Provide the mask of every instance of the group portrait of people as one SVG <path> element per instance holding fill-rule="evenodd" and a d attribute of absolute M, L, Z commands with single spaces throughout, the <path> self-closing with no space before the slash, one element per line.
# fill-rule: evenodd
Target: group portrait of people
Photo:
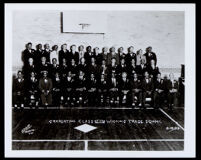
<path fill-rule="evenodd" d="M 167 77 L 162 77 L 158 66 L 157 65 L 157 55 L 152 51 L 152 47 L 150 46 L 145 49 L 145 53 L 141 48 L 134 53 L 134 45 L 127 48 L 103 47 L 103 48 L 87 46 L 79 45 L 81 46 L 72 45 L 67 49 L 67 44 L 62 44 L 59 50 L 59 45 L 54 45 L 50 48 L 50 44 L 38 44 L 34 50 L 31 42 L 26 44 L 26 48 L 22 53 L 22 57 L 23 65 L 22 69 L 17 72 L 17 76 L 13 81 L 13 104 L 14 108 L 24 108 L 24 106 L 36 107 L 41 106 L 48 107 L 55 106 L 74 107 L 78 106 L 87 107 L 109 106 L 110 107 L 121 106 L 138 107 L 144 110 L 148 105 L 156 109 L 166 106 L 170 109 L 173 109 L 176 100 L 178 96 L 178 81 L 174 78 L 174 74 L 170 73 Z"/>

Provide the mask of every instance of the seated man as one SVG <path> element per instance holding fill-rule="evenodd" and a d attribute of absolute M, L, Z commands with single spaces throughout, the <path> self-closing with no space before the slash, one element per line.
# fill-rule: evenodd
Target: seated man
<path fill-rule="evenodd" d="M 76 63 L 74 59 L 71 59 L 71 65 L 69 67 L 68 71 L 71 71 L 71 73 L 73 77 L 74 79 L 77 74 L 78 74 L 78 70 L 79 71 Z"/>
<path fill-rule="evenodd" d="M 55 75 L 52 80 L 53 80 L 53 87 L 52 91 L 53 99 L 53 103 L 55 106 L 59 106 L 61 103 L 61 89 L 62 83 L 61 85 L 62 81 L 58 72 L 56 72 Z"/>
<path fill-rule="evenodd" d="M 36 78 L 36 74 L 35 72 L 31 72 L 29 80 L 27 82 L 27 87 L 26 87 L 28 91 L 27 94 L 28 105 L 31 107 L 37 106 L 35 107 L 37 107 L 39 102 L 39 98 L 38 83 L 38 79 Z"/>
<path fill-rule="evenodd" d="M 85 76 L 85 73 L 81 70 L 80 69 L 79 74 L 77 78 L 75 83 L 76 85 L 75 93 L 76 95 L 76 103 L 78 104 L 85 105 L 87 102 L 87 95 L 86 88 L 87 84 Z"/>
<path fill-rule="evenodd" d="M 41 92 L 41 97 L 43 107 L 44 106 L 52 105 L 52 88 L 53 86 L 52 81 L 51 79 L 47 77 L 48 73 L 47 71 L 43 71 L 42 74 L 43 72 L 43 77 L 40 79 L 39 84 L 39 88 Z"/>
<path fill-rule="evenodd" d="M 69 106 L 73 106 L 75 103 L 74 87 L 75 83 L 74 79 L 72 75 L 71 71 L 69 71 L 66 78 L 64 80 L 63 78 L 62 87 L 62 99 L 65 104 L 65 105 Z"/>
<path fill-rule="evenodd" d="M 16 109 L 18 107 L 24 108 L 25 101 L 24 97 L 25 89 L 25 81 L 23 77 L 22 71 L 18 71 L 17 76 L 17 77 L 15 80 L 14 78 L 13 85 L 14 101 L 14 108 Z"/>
<path fill-rule="evenodd" d="M 149 73 L 146 71 L 145 71 L 143 80 L 142 81 L 142 107 L 144 110 L 145 106 L 146 99 L 147 97 L 151 98 L 151 106 L 153 107 L 154 104 L 152 103 L 154 102 L 153 99 L 153 95 L 154 87 L 153 80 L 149 77 Z"/>
<path fill-rule="evenodd" d="M 101 76 L 98 82 L 98 96 L 99 104 L 105 106 L 107 105 L 108 89 L 107 79 L 106 76 L 104 74 L 101 74 Z"/>
<path fill-rule="evenodd" d="M 110 103 L 111 105 L 118 104 L 119 102 L 119 92 L 118 88 L 119 86 L 118 81 L 115 75 L 116 74 L 112 72 L 111 75 L 111 76 L 108 81 L 109 95 Z"/>
<path fill-rule="evenodd" d="M 139 106 L 138 105 L 140 106 L 142 101 L 142 86 L 141 82 L 138 78 L 137 72 L 136 74 L 135 72 L 130 82 L 130 84 L 132 92 L 132 99 L 131 97 L 132 101 L 132 106 L 137 106 L 135 105 Z"/>
<path fill-rule="evenodd" d="M 119 82 L 120 99 L 120 104 L 123 105 L 128 105 L 129 103 L 129 95 L 130 85 L 129 85 L 130 83 L 128 77 L 127 79 L 127 74 L 126 72 L 122 72 L 122 77 Z"/>
<path fill-rule="evenodd" d="M 24 79 L 26 80 L 30 80 L 29 79 L 32 71 L 33 72 L 37 73 L 37 66 L 34 64 L 34 60 L 31 56 L 28 60 L 28 63 L 25 65 L 24 65 L 22 70 L 24 75 Z"/>
<path fill-rule="evenodd" d="M 156 109 L 159 109 L 157 108 L 162 107 L 164 100 L 164 96 L 165 84 L 162 78 L 161 79 L 161 75 L 159 72 L 157 75 L 157 78 L 154 83 L 154 104 Z"/>
<path fill-rule="evenodd" d="M 93 74 L 97 77 L 98 67 L 96 63 L 96 60 L 93 56 L 91 59 L 91 64 L 89 64 L 87 68 L 88 68 L 87 71 L 89 71 L 85 73 L 87 73 L 86 76 L 88 78 L 90 78 L 90 74 L 94 73 Z"/>
<path fill-rule="evenodd" d="M 92 73 L 90 74 L 90 78 L 89 78 L 87 87 L 88 93 L 88 105 L 91 106 L 95 106 L 97 101 L 97 81 L 95 77 L 94 73 Z"/>
<path fill-rule="evenodd" d="M 138 74 L 138 78 L 141 80 L 143 80 L 145 72 L 147 71 L 147 67 L 145 63 L 147 61 L 144 59 L 145 58 L 141 59 L 141 65 L 137 66 L 136 67 L 136 73 Z"/>
<path fill-rule="evenodd" d="M 169 92 L 168 93 L 168 103 L 169 105 L 168 107 L 171 111 L 173 108 L 173 106 L 176 106 L 176 102 L 178 94 L 178 82 L 175 80 L 174 75 L 173 73 L 170 73 L 168 82 L 167 83 L 167 87 Z"/>
<path fill-rule="evenodd" d="M 149 74 L 153 79 L 155 81 L 159 72 L 159 68 L 155 65 L 155 60 L 152 59 L 150 62 L 150 64 L 151 65 L 147 66 L 147 70 L 149 73 Z"/>
<path fill-rule="evenodd" d="M 101 74 L 106 75 L 108 74 L 108 68 L 106 64 L 106 62 L 103 58 L 101 66 L 98 67 L 98 78 L 100 78 L 100 75 L 103 75 Z"/>
<path fill-rule="evenodd" d="M 111 62 L 112 61 L 112 63 L 108 66 L 108 73 L 109 73 L 109 76 L 111 76 L 112 73 L 114 73 L 115 77 L 118 74 L 118 65 L 117 66 L 116 59 L 115 58 L 112 58 Z M 110 77 L 109 77 L 110 78 Z"/>
<path fill-rule="evenodd" d="M 123 57 L 121 60 L 120 58 L 120 63 L 117 67 L 117 73 L 120 77 L 121 76 L 123 72 L 129 73 L 128 72 L 128 68 L 125 62 L 125 60 Z"/>

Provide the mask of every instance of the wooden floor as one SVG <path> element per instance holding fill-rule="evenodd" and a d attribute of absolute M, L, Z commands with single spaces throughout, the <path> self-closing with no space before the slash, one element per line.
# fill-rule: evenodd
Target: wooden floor
<path fill-rule="evenodd" d="M 15 150 L 140 150 L 138 151 L 147 150 L 161 151 L 178 150 L 184 150 L 184 109 L 178 107 L 172 112 L 165 109 L 154 110 L 152 109 L 143 110 L 137 109 L 90 109 L 73 109 L 69 108 L 65 109 L 43 109 L 33 110 L 29 109 L 13 111 L 12 137 L 13 141 L 12 149 Z M 74 128 L 83 124 L 88 124 L 97 128 L 87 133 L 75 129 Z M 28 130 L 34 129 L 33 134 L 26 133 L 22 133 L 22 130 L 29 124 L 32 126 Z"/>

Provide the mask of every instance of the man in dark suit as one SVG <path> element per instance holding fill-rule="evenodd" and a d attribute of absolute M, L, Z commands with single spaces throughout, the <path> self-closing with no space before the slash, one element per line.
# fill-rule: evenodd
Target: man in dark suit
<path fill-rule="evenodd" d="M 153 79 L 155 81 L 159 72 L 159 68 L 155 65 L 155 61 L 153 59 L 150 61 L 150 65 L 147 66 L 147 70 L 149 74 Z"/>
<path fill-rule="evenodd" d="M 79 54 L 80 53 L 76 52 L 76 45 L 72 45 L 70 48 L 70 60 L 74 59 L 75 60 L 75 64 L 78 65 L 79 61 Z"/>
<path fill-rule="evenodd" d="M 50 70 L 50 66 L 48 62 L 47 64 L 46 57 L 42 57 L 41 60 L 41 62 L 38 68 L 38 70 L 39 78 L 43 77 L 43 75 L 42 71 L 46 71 L 49 72 Z"/>
<path fill-rule="evenodd" d="M 35 64 L 37 67 L 40 63 L 42 55 L 43 49 L 42 48 L 42 44 L 38 44 L 37 46 L 36 44 L 36 49 L 35 54 L 36 58 L 35 60 Z"/>
<path fill-rule="evenodd" d="M 110 101 L 110 105 L 114 105 L 119 103 L 119 89 L 118 91 L 119 86 L 118 79 L 116 77 L 115 73 L 113 72 L 112 71 L 111 76 L 108 80 L 109 97 Z"/>
<path fill-rule="evenodd" d="M 58 54 L 59 58 L 59 64 L 61 65 L 63 63 L 63 59 L 66 59 L 67 65 L 69 65 L 71 61 L 70 60 L 69 51 L 67 49 L 67 44 L 63 44 L 62 46 L 61 44 L 61 50 L 59 52 L 59 56 Z"/>
<path fill-rule="evenodd" d="M 95 54 L 91 51 L 92 49 L 92 47 L 91 46 L 87 46 L 86 49 L 86 51 L 84 57 L 86 61 L 86 64 L 89 65 L 91 64 L 91 59 L 94 55 Z"/>
<path fill-rule="evenodd" d="M 157 75 L 157 78 L 154 82 L 154 99 L 155 109 L 159 109 L 157 108 L 162 107 L 164 100 L 164 95 L 165 97 L 164 91 L 166 86 L 165 85 L 164 81 L 161 77 L 161 75 L 159 72 Z"/>
<path fill-rule="evenodd" d="M 133 57 L 131 60 L 131 63 L 128 67 L 128 73 L 129 79 L 134 78 L 131 76 L 135 75 L 133 74 L 137 72 L 137 68 L 135 64 L 135 60 Z"/>
<path fill-rule="evenodd" d="M 30 42 L 26 45 L 26 49 L 23 51 L 22 56 L 22 60 L 25 66 L 28 64 L 28 60 L 29 58 L 33 58 L 34 62 L 36 62 L 36 56 L 35 51 L 36 50 L 32 49 L 32 43 Z"/>
<path fill-rule="evenodd" d="M 96 60 L 93 56 L 91 59 L 91 63 L 92 64 L 88 65 L 88 73 L 86 73 L 87 78 L 91 76 L 89 75 L 93 73 L 97 78 L 98 74 L 98 67 L 96 63 Z"/>
<path fill-rule="evenodd" d="M 142 107 L 144 110 L 145 106 L 146 99 L 147 97 L 151 98 L 151 105 L 153 108 L 154 104 L 153 97 L 154 85 L 153 80 L 149 77 L 149 73 L 146 71 L 145 71 L 143 80 L 142 81 Z"/>
<path fill-rule="evenodd" d="M 130 92 L 129 94 L 130 88 L 130 84 L 129 80 L 127 76 L 127 74 L 124 70 L 121 75 L 122 76 L 119 82 L 119 86 L 120 98 L 120 104 L 122 105 L 126 105 L 126 107 L 129 103 L 129 96 Z"/>
<path fill-rule="evenodd" d="M 152 58 L 155 62 L 155 66 L 157 63 L 157 57 L 155 53 L 153 52 L 152 51 L 152 47 L 150 46 L 146 48 L 146 53 L 143 55 L 146 57 L 146 61 L 147 65 L 150 65 L 151 63 Z"/>
<path fill-rule="evenodd" d="M 71 73 L 71 71 L 69 71 L 66 78 L 64 80 L 63 78 L 62 86 L 62 90 L 63 100 L 65 104 L 65 105 L 69 106 L 69 107 L 74 105 L 75 103 L 75 81 Z"/>
<path fill-rule="evenodd" d="M 72 75 L 72 76 L 74 79 L 77 74 L 78 76 L 79 71 L 76 63 L 74 59 L 73 60 L 72 58 L 71 63 L 69 67 L 68 71 L 71 71 Z"/>
<path fill-rule="evenodd" d="M 117 73 L 120 77 L 121 76 L 123 72 L 129 73 L 128 72 L 128 68 L 125 62 L 125 60 L 123 57 L 120 61 L 120 63 L 117 67 Z M 126 74 L 126 76 L 127 76 L 127 75 Z"/>
<path fill-rule="evenodd" d="M 80 63 L 77 67 L 77 71 L 78 73 L 81 69 L 84 73 L 87 73 L 88 69 L 88 67 L 85 61 L 85 59 L 83 56 L 80 60 Z"/>
<path fill-rule="evenodd" d="M 52 59 L 52 64 L 50 66 L 50 78 L 54 79 L 57 72 L 59 75 L 60 68 L 58 64 L 57 63 L 57 59 L 55 58 Z M 59 78 L 59 77 L 58 76 L 58 78 Z"/>
<path fill-rule="evenodd" d="M 98 79 L 100 79 L 100 75 L 104 75 L 107 76 L 109 72 L 108 71 L 108 67 L 107 67 L 105 59 L 103 59 L 102 62 L 101 66 L 98 67 Z"/>
<path fill-rule="evenodd" d="M 110 77 L 113 72 L 115 75 L 115 76 L 118 75 L 118 69 L 117 71 L 118 67 L 117 69 L 118 65 L 116 63 L 116 58 L 112 58 L 111 61 L 112 62 L 109 66 L 108 64 L 108 76 Z"/>
<path fill-rule="evenodd" d="M 98 80 L 98 99 L 99 105 L 106 106 L 107 104 L 108 90 L 108 85 L 107 78 L 105 74 L 101 74 L 100 78 Z"/>
<path fill-rule="evenodd" d="M 142 99 L 142 86 L 141 82 L 138 78 L 138 77 L 137 73 L 134 73 L 132 79 L 130 81 L 130 85 L 132 92 L 132 99 L 131 97 L 132 101 L 132 105 L 133 107 L 137 105 L 137 107 L 140 103 L 141 105 Z"/>
<path fill-rule="evenodd" d="M 14 102 L 14 108 L 16 109 L 18 107 L 24 108 L 25 101 L 24 97 L 25 89 L 25 81 L 23 77 L 22 71 L 18 71 L 17 76 L 16 80 L 15 78 L 13 82 L 13 86 Z"/>
<path fill-rule="evenodd" d="M 143 59 L 141 59 L 141 65 L 137 66 L 136 67 L 136 73 L 137 73 L 140 80 L 142 80 L 145 72 L 147 71 L 147 67 L 145 63 L 145 60 Z"/>
<path fill-rule="evenodd" d="M 52 79 L 51 79 L 47 77 L 48 73 L 47 71 L 43 71 L 43 76 L 40 80 L 39 83 L 39 87 L 41 94 L 42 105 L 45 106 L 52 105 L 52 87 L 53 89 Z"/>
<path fill-rule="evenodd" d="M 110 49 L 110 53 L 108 53 L 107 58 L 107 65 L 111 65 L 113 57 L 114 58 L 116 59 L 116 64 L 119 65 L 119 53 L 118 55 L 115 51 L 115 47 L 111 47 Z"/>
<path fill-rule="evenodd" d="M 52 96 L 53 94 L 53 105 L 58 106 L 61 104 L 61 98 L 62 94 L 61 91 L 62 83 L 62 79 L 60 77 L 59 72 L 56 71 L 54 76 L 53 77 L 52 82 L 53 80 Z"/>
<path fill-rule="evenodd" d="M 46 57 L 46 60 L 49 65 L 50 63 L 50 54 L 51 52 L 49 44 L 45 44 L 44 47 L 44 49 L 42 53 L 42 57 Z"/>
<path fill-rule="evenodd" d="M 107 47 L 103 47 L 101 55 L 102 59 L 103 60 L 104 59 L 107 63 L 107 61 L 108 48 Z"/>
<path fill-rule="evenodd" d="M 69 69 L 68 64 L 67 66 L 67 61 L 64 57 L 62 61 L 62 62 L 59 66 L 59 71 L 61 78 L 61 79 L 65 79 L 67 75 L 67 73 Z"/>
<path fill-rule="evenodd" d="M 76 82 L 75 80 L 76 87 L 75 91 L 76 97 L 76 102 L 77 104 L 81 104 L 82 106 L 86 104 L 87 102 L 87 87 L 86 89 L 87 85 L 87 82 L 85 77 L 85 73 L 81 70 L 80 69 L 78 77 L 76 77 Z"/>
<path fill-rule="evenodd" d="M 127 64 L 131 64 L 131 59 L 135 59 L 135 63 L 136 61 L 136 53 L 134 53 L 134 48 L 135 47 L 131 46 L 128 48 L 128 52 L 126 56 L 126 62 Z"/>
<path fill-rule="evenodd" d="M 178 94 L 178 90 L 179 84 L 178 86 L 178 81 L 175 80 L 174 75 L 173 73 L 170 73 L 169 77 L 170 77 L 167 83 L 168 93 L 168 102 L 169 106 L 168 107 L 171 111 L 173 108 L 173 106 L 176 106 L 176 102 Z"/>
<path fill-rule="evenodd" d="M 97 80 L 94 73 L 91 73 L 90 76 L 89 80 L 88 78 L 87 86 L 88 96 L 87 94 L 88 100 L 88 105 L 91 106 L 95 106 L 97 101 Z"/>
<path fill-rule="evenodd" d="M 27 94 L 28 105 L 31 107 L 37 107 L 39 103 L 39 96 L 38 83 L 38 79 L 36 77 L 36 73 L 32 71 L 30 74 L 30 76 L 28 80 L 27 79 L 26 87 L 27 91 L 26 96 Z"/>
<path fill-rule="evenodd" d="M 36 66 L 34 63 L 34 61 L 32 57 L 31 56 L 28 60 L 28 64 L 23 66 L 22 70 L 24 75 L 25 80 L 29 79 L 31 74 L 31 72 L 39 73 L 38 72 L 37 64 Z"/>
<path fill-rule="evenodd" d="M 124 52 L 124 48 L 122 47 L 121 46 L 118 50 L 119 58 L 121 59 L 123 59 L 121 58 L 126 59 L 126 55 L 127 56 Z"/>

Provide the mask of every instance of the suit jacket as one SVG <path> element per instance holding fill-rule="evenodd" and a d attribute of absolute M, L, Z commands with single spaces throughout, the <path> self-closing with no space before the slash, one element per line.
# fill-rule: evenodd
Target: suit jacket
<path fill-rule="evenodd" d="M 167 81 L 167 86 L 168 90 L 175 89 L 179 90 L 178 89 L 179 85 L 178 86 L 178 81 L 174 80 L 173 82 L 170 80 Z"/>
<path fill-rule="evenodd" d="M 145 71 L 147 71 L 147 67 L 148 66 L 144 65 L 143 69 L 141 65 L 140 66 L 136 66 L 136 70 L 137 74 L 141 76 L 142 78 L 144 75 Z"/>
<path fill-rule="evenodd" d="M 44 90 L 47 91 L 47 90 L 51 91 L 53 86 L 52 81 L 52 79 L 51 79 L 47 77 L 46 79 L 47 81 L 45 84 L 45 78 L 41 78 L 39 82 L 39 87 L 40 91 Z"/>
<path fill-rule="evenodd" d="M 29 91 L 37 91 L 38 89 L 38 85 L 39 83 L 37 78 L 35 76 L 35 79 L 28 78 L 30 79 L 27 80 L 27 84 L 26 87 L 27 85 L 26 89 Z"/>
<path fill-rule="evenodd" d="M 119 55 L 117 53 L 113 54 L 112 53 L 108 53 L 107 56 L 107 65 L 111 65 L 111 59 L 114 58 L 116 59 L 116 64 L 119 65 Z"/>
<path fill-rule="evenodd" d="M 56 72 L 60 73 L 60 69 L 59 65 L 55 65 L 51 64 L 50 67 L 50 72 L 51 76 L 50 74 L 51 78 L 54 78 L 56 73 L 58 73 Z"/>
<path fill-rule="evenodd" d="M 138 78 L 137 80 L 131 79 L 130 81 L 130 85 L 131 89 L 142 89 L 142 84 L 140 80 Z"/>
<path fill-rule="evenodd" d="M 69 54 L 70 58 L 70 62 L 73 58 L 75 61 L 76 65 L 78 65 L 79 61 L 79 53 L 77 52 L 74 53 L 70 52 Z"/>
<path fill-rule="evenodd" d="M 145 79 L 145 77 L 142 81 L 142 89 L 144 92 L 147 91 L 153 91 L 154 89 L 154 84 L 152 79 L 150 77 L 148 80 L 148 84 Z"/>
<path fill-rule="evenodd" d="M 150 75 L 153 75 L 154 81 L 156 78 L 158 73 L 160 73 L 159 70 L 159 68 L 157 67 L 153 68 L 149 65 L 148 67 L 147 65 L 147 70 Z"/>
<path fill-rule="evenodd" d="M 97 83 L 99 89 L 102 90 L 107 90 L 108 88 L 108 84 L 107 79 L 104 79 L 102 82 L 101 79 L 99 79 L 98 81 L 98 85 Z"/>
<path fill-rule="evenodd" d="M 135 59 L 135 63 L 136 61 L 136 53 L 132 52 L 134 53 L 127 53 L 126 58 L 126 62 L 127 64 L 131 64 L 131 60 L 134 59 Z"/>
<path fill-rule="evenodd" d="M 91 58 L 96 56 L 95 55 L 93 52 L 88 53 L 90 52 L 85 52 L 84 59 L 85 57 L 86 63 L 87 65 L 91 64 Z"/>
<path fill-rule="evenodd" d="M 148 52 L 143 55 L 147 58 L 146 59 L 147 65 L 150 65 L 150 62 L 152 59 L 155 60 L 155 66 L 157 63 L 157 58 L 155 53 L 153 52 L 149 52 L 151 53 L 150 57 Z"/>
<path fill-rule="evenodd" d="M 43 50 L 41 57 L 43 56 L 46 57 L 46 60 L 49 64 L 50 62 L 50 56 L 51 50 L 46 51 L 48 50 Z"/>
<path fill-rule="evenodd" d="M 21 94 L 25 92 L 25 79 L 24 81 L 23 77 L 19 83 L 18 78 L 16 78 L 15 80 L 14 78 L 13 85 L 13 91 L 16 92 L 21 92 Z"/>
<path fill-rule="evenodd" d="M 71 89 L 73 90 L 75 86 L 75 82 L 74 78 L 71 77 L 71 79 L 69 78 L 68 80 L 68 77 L 65 77 L 62 81 L 62 89 L 65 93 L 66 89 L 72 88 Z"/>
<path fill-rule="evenodd" d="M 105 55 L 102 51 L 101 56 L 102 57 L 101 61 L 104 59 L 106 62 L 107 64 L 107 57 L 108 53 L 106 54 Z"/>
<path fill-rule="evenodd" d="M 128 73 L 129 70 L 128 69 L 127 65 L 121 66 L 123 65 L 118 65 L 117 68 L 117 72 L 119 75 L 123 73 L 124 72 Z"/>
<path fill-rule="evenodd" d="M 156 79 L 154 83 L 154 88 L 157 89 L 165 90 L 166 85 L 163 79 L 160 80 L 160 82 Z"/>
<path fill-rule="evenodd" d="M 41 48 L 41 50 L 37 49 L 36 51 L 35 49 L 35 56 L 36 62 L 35 60 L 36 64 L 35 62 L 36 65 L 40 64 L 41 60 L 41 56 L 43 51 Z"/>
<path fill-rule="evenodd" d="M 123 81 L 122 77 L 119 82 L 119 90 L 122 90 L 120 91 L 125 90 L 130 90 L 130 82 L 128 78 L 127 77 L 126 81 Z"/>
<path fill-rule="evenodd" d="M 28 64 L 28 60 L 29 58 L 33 58 L 35 64 L 37 61 L 37 57 L 35 53 L 35 51 L 36 50 L 32 49 L 30 51 L 27 49 L 25 49 L 22 54 L 22 60 L 24 63 L 24 65 L 27 65 Z"/>
<path fill-rule="evenodd" d="M 66 59 L 68 65 L 69 63 L 70 65 L 70 60 L 69 51 L 67 50 L 63 51 L 65 50 L 60 50 L 59 53 L 58 58 L 59 56 L 59 63 L 61 66 L 63 59 Z"/>

